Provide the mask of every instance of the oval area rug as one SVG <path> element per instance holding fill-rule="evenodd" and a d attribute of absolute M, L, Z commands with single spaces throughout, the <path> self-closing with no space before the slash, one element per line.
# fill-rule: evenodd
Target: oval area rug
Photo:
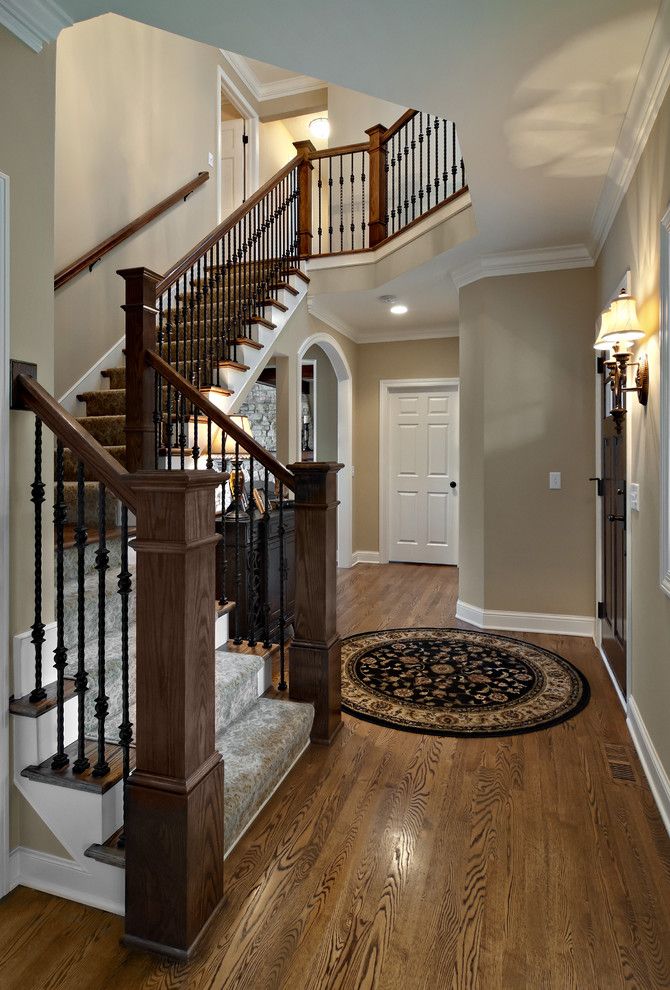
<path fill-rule="evenodd" d="M 554 726 L 579 713 L 589 702 L 590 688 L 585 676 L 566 659 L 533 644 L 490 633 L 449 628 L 409 628 L 362 633 L 342 639 L 342 709 L 357 718 L 405 731 L 448 736 L 486 737 L 526 733 Z"/>

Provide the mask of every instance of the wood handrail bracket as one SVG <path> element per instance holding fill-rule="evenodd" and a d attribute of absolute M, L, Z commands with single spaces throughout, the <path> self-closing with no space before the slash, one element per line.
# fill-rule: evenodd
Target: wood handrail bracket
<path fill-rule="evenodd" d="M 147 364 L 214 423 L 237 442 L 250 455 L 292 491 L 295 491 L 295 477 L 293 473 L 254 439 L 247 434 L 228 416 L 218 407 L 212 403 L 194 386 L 185 379 L 167 362 L 154 351 L 148 349 L 145 354 Z"/>
<path fill-rule="evenodd" d="M 142 214 L 56 274 L 54 280 L 54 290 L 57 290 L 87 268 L 92 271 L 93 266 L 117 246 L 157 218 L 181 200 L 185 200 L 194 191 L 208 181 L 210 172 L 204 171 L 180 187 L 176 191 Z"/>
<path fill-rule="evenodd" d="M 29 409 L 34 412 L 61 442 L 76 454 L 89 470 L 117 496 L 134 513 L 136 506 L 136 497 L 130 485 L 131 476 L 108 451 L 93 438 L 35 379 L 20 373 L 14 383 L 14 395 Z"/>

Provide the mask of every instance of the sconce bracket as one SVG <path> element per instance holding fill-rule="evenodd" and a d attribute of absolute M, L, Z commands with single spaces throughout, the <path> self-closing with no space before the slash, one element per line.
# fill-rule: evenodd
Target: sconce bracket
<path fill-rule="evenodd" d="M 649 394 L 649 370 L 648 357 L 645 355 L 640 358 L 637 370 L 635 380 L 638 397 L 640 405 L 647 406 Z"/>

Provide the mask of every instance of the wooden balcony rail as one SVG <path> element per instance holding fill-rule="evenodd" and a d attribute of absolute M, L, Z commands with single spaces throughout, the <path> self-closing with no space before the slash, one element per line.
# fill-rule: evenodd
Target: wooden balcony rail
<path fill-rule="evenodd" d="M 136 218 L 56 274 L 54 280 L 54 290 L 58 290 L 87 268 L 90 270 L 109 252 L 142 229 L 180 201 L 184 201 L 198 188 L 209 180 L 209 172 L 199 172 L 196 177 L 180 187 L 176 191 Z"/>

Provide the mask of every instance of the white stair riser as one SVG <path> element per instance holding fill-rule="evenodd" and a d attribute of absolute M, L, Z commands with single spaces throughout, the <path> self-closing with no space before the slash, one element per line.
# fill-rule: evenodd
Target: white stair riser
<path fill-rule="evenodd" d="M 12 715 L 16 766 L 23 770 L 26 766 L 39 764 L 53 756 L 56 751 L 56 728 L 57 712 L 55 708 L 35 719 L 18 715 Z M 66 700 L 64 707 L 64 743 L 66 747 L 77 739 L 77 697 Z"/>
<path fill-rule="evenodd" d="M 31 630 L 15 635 L 13 641 L 13 684 L 12 688 L 14 697 L 18 699 L 30 693 L 35 685 L 35 648 L 31 640 Z M 45 626 L 45 641 L 42 647 L 42 682 L 44 687 L 56 680 L 56 671 L 53 665 L 53 656 L 56 645 L 56 625 L 53 621 Z"/>
<path fill-rule="evenodd" d="M 215 625 L 215 650 L 223 646 L 229 640 L 229 614 L 227 613 L 217 617 Z"/>

